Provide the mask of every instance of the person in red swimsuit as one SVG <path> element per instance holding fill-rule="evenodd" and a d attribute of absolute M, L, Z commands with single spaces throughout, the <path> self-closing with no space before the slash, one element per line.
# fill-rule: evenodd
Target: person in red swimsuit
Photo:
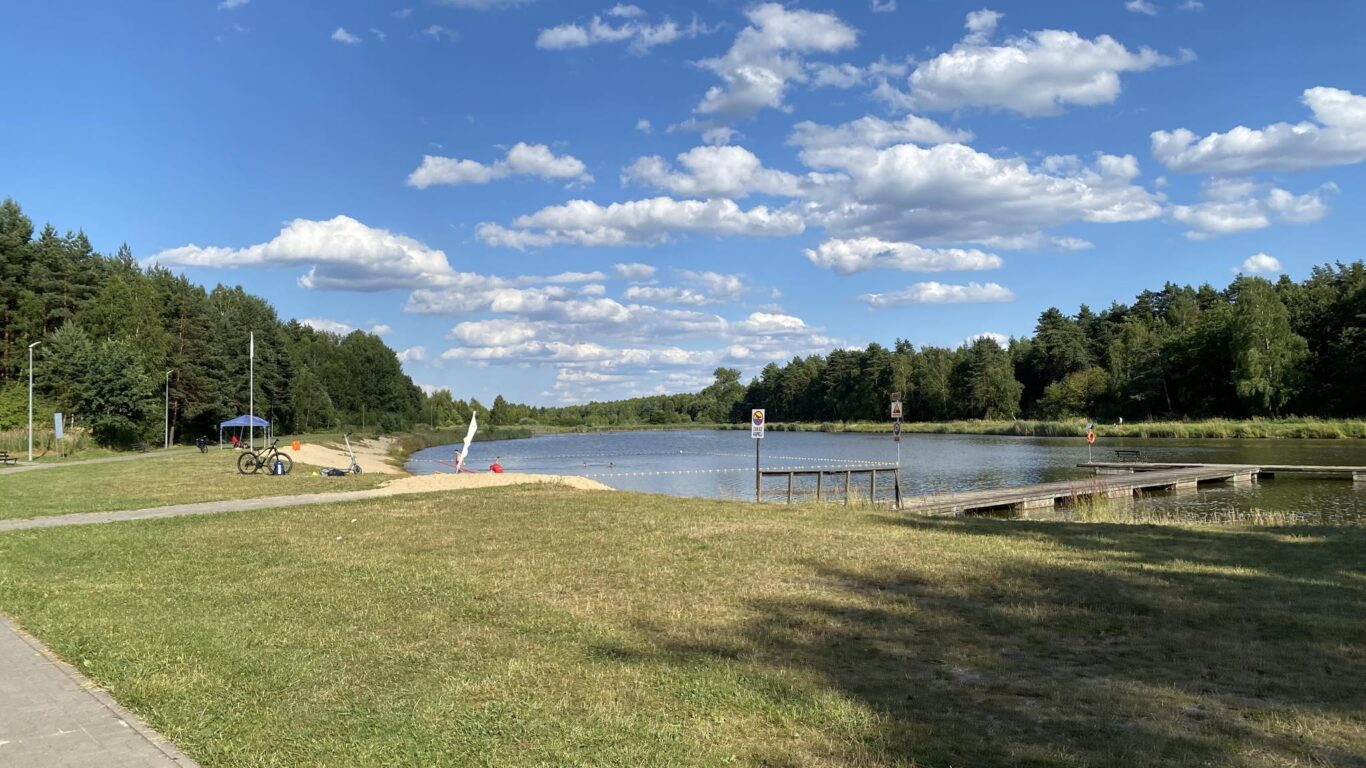
<path fill-rule="evenodd" d="M 494 462 L 490 465 L 489 470 L 493 473 L 500 474 L 504 472 L 504 470 L 500 462 L 500 457 L 495 457 Z"/>

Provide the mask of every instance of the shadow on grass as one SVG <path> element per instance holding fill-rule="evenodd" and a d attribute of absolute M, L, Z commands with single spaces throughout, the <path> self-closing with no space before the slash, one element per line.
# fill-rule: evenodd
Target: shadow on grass
<path fill-rule="evenodd" d="M 877 712 L 877 726 L 851 743 L 839 762 L 923 765 L 1231 765 L 1366 765 L 1366 582 L 1366 534 L 1351 529 L 1282 529 L 1226 533 L 1219 530 L 1082 524 L 887 519 L 889 524 L 978 538 L 1005 556 L 984 559 L 979 570 L 946 577 L 917 566 L 915 551 L 908 551 L 904 567 L 856 570 L 807 561 L 819 597 L 751 601 L 754 617 L 735 635 L 708 646 L 679 641 L 654 628 L 644 628 L 670 663 L 743 664 L 759 675 L 778 670 L 806 673 Z M 1047 545 L 1048 557 L 1019 558 L 994 545 L 1016 537 Z"/>

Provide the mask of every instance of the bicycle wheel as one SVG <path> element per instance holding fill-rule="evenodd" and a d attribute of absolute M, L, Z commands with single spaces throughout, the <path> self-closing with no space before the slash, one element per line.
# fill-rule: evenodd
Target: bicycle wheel
<path fill-rule="evenodd" d="M 260 465 L 255 454 L 249 452 L 245 452 L 237 459 L 237 467 L 240 474 L 254 474 L 260 469 Z"/>
<path fill-rule="evenodd" d="M 357 464 L 353 463 L 350 468 L 351 474 L 358 475 L 362 474 L 362 468 Z"/>

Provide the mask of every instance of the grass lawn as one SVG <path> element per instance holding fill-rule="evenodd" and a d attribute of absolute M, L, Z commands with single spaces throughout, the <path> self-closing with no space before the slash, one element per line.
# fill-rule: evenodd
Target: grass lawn
<path fill-rule="evenodd" d="M 299 494 L 375 487 L 387 478 L 380 476 L 326 478 L 316 475 L 316 468 L 297 463 L 290 475 L 281 477 L 265 475 L 243 476 L 236 471 L 237 451 L 211 450 L 207 453 L 183 451 L 125 461 L 84 465 L 0 475 L 0 519 L 26 518 L 75 513 L 109 511 L 238 498 Z"/>
<path fill-rule="evenodd" d="M 909 519 L 893 514 L 518 487 L 314 507 L 0 534 L 0 607 L 206 766 L 688 765 L 1117 766 L 1360 766 L 1366 751 L 1366 532 L 1359 528 L 1256 529 Z"/>

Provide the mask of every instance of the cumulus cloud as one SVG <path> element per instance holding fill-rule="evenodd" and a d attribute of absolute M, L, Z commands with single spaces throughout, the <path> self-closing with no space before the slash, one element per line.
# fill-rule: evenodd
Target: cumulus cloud
<path fill-rule="evenodd" d="M 349 45 L 356 45 L 361 43 L 361 39 L 357 36 L 349 32 L 342 27 L 338 27 L 329 37 L 334 41 Z"/>
<path fill-rule="evenodd" d="M 897 8 L 897 4 L 896 0 L 871 0 L 871 10 L 875 13 L 887 13 L 894 12 Z"/>
<path fill-rule="evenodd" d="M 908 115 L 898 121 L 890 121 L 874 116 L 866 116 L 842 125 L 830 126 L 804 121 L 797 124 L 788 139 L 789 144 L 806 149 L 827 149 L 841 147 L 858 147 L 881 148 L 904 143 L 931 145 L 946 143 L 962 143 L 972 139 L 971 132 L 947 128 L 930 119 L 914 115 Z"/>
<path fill-rule="evenodd" d="M 703 306 L 738 302 L 750 288 L 743 276 L 709 271 L 676 270 L 686 286 L 631 285 L 622 295 L 629 300 L 693 306 Z"/>
<path fill-rule="evenodd" d="M 535 0 L 434 0 L 439 4 L 461 8 L 485 11 L 490 10 L 500 10 L 528 4 Z"/>
<path fill-rule="evenodd" d="M 567 23 L 540 30 L 535 45 L 543 50 L 563 50 L 583 48 L 600 44 L 627 43 L 630 50 L 643 55 L 654 47 L 671 43 L 681 38 L 694 37 L 708 30 L 697 21 L 684 28 L 667 18 L 653 25 L 639 20 L 647 14 L 637 6 L 619 4 L 604 12 L 608 20 L 596 15 L 587 24 Z M 615 24 L 611 19 L 621 20 Z"/>
<path fill-rule="evenodd" d="M 315 330 L 334 334 L 343 335 L 349 334 L 355 328 L 349 324 L 342 322 L 324 318 L 300 318 L 298 322 Z"/>
<path fill-rule="evenodd" d="M 396 354 L 400 363 L 419 362 L 424 362 L 428 359 L 425 347 L 421 346 L 414 346 L 403 350 Z"/>
<path fill-rule="evenodd" d="M 290 222 L 269 242 L 243 248 L 203 247 L 193 244 L 163 251 L 147 260 L 152 263 L 210 268 L 232 268 L 261 265 L 278 267 L 309 265 L 309 270 L 298 282 L 304 287 L 324 289 L 381 290 L 434 283 L 451 283 L 474 280 L 474 276 L 460 274 L 451 269 L 444 253 L 413 239 L 383 229 L 369 227 L 346 215 L 323 221 L 297 219 Z"/>
<path fill-rule="evenodd" d="M 1259 274 L 1274 274 L 1282 272 L 1282 266 L 1278 259 L 1264 253 L 1257 253 L 1243 261 L 1240 267 L 1235 267 L 1231 270 L 1236 273 Z"/>
<path fill-rule="evenodd" d="M 1156 16 L 1158 12 L 1157 8 L 1153 3 L 1148 0 L 1126 0 L 1124 6 L 1126 10 L 1135 13 L 1152 16 Z"/>
<path fill-rule="evenodd" d="M 1264 229 L 1276 222 L 1305 223 L 1321 220 L 1329 212 L 1324 197 L 1337 189 L 1333 184 L 1327 184 L 1310 193 L 1296 195 L 1284 189 L 1255 184 L 1246 180 L 1211 179 L 1202 188 L 1202 201 L 1194 204 L 1172 206 L 1169 212 L 1170 219 L 1189 227 L 1186 237 L 1197 241 L 1221 235 Z"/>
<path fill-rule="evenodd" d="M 965 285 L 946 284 L 932 281 L 914 284 L 903 290 L 884 293 L 871 293 L 862 295 L 858 299 L 872 308 L 877 309 L 923 304 L 973 303 L 1006 302 L 1013 301 L 1014 295 L 1009 289 L 996 283 L 980 284 L 973 281 Z"/>
<path fill-rule="evenodd" d="M 1345 90 L 1328 87 L 1314 87 L 1303 91 L 1302 101 L 1314 116 L 1314 122 L 1278 123 L 1259 129 L 1238 126 L 1225 133 L 1213 133 L 1200 137 L 1186 129 L 1154 132 L 1151 136 L 1153 157 L 1173 171 L 1221 174 L 1241 174 L 1271 170 L 1293 171 L 1319 167 L 1354 164 L 1366 161 L 1366 97 Z"/>
<path fill-rule="evenodd" d="M 653 132 L 652 122 L 644 118 L 640 118 L 635 125 L 636 130 L 646 134 L 649 134 Z"/>
<path fill-rule="evenodd" d="M 698 113 L 726 119 L 746 118 L 765 108 L 784 108 L 786 93 L 790 82 L 805 82 L 807 78 L 803 56 L 815 53 L 832 53 L 851 48 L 857 44 L 857 32 L 833 14 L 796 9 L 790 10 L 777 3 L 764 3 L 747 10 L 749 25 L 740 31 L 728 52 L 722 56 L 703 60 L 700 65 L 719 76 L 723 84 L 711 87 L 694 110 Z"/>
<path fill-rule="evenodd" d="M 1161 215 L 1160 199 L 1133 182 L 1139 173 L 1136 159 L 1131 156 L 1098 155 L 1090 164 L 1071 156 L 1049 156 L 1034 167 L 1021 158 L 998 158 L 953 142 L 926 148 L 904 143 L 882 149 L 854 146 L 807 148 L 800 153 L 805 164 L 821 170 L 837 171 L 849 181 L 817 188 L 812 197 L 819 205 L 808 211 L 808 223 L 817 223 L 841 237 L 874 235 L 885 240 L 908 242 L 932 237 L 940 241 L 979 242 L 989 237 L 1019 235 L 1074 221 L 1109 223 L 1150 219 Z"/>
<path fill-rule="evenodd" d="M 974 249 L 954 248 L 930 249 L 911 243 L 885 241 L 871 237 L 828 240 L 815 249 L 808 249 L 803 252 L 814 265 L 845 275 L 859 273 L 878 268 L 917 272 L 970 271 L 1000 269 L 1004 264 L 999 256 Z"/>
<path fill-rule="evenodd" d="M 745 148 L 736 146 L 702 146 L 677 155 L 678 170 L 658 155 L 639 158 L 621 173 L 622 184 L 636 183 L 656 188 L 676 195 L 689 196 L 741 198 L 753 193 L 792 197 L 798 195 L 802 180 L 790 173 L 764 168 L 758 157 Z"/>
<path fill-rule="evenodd" d="M 640 263 L 618 263 L 612 265 L 616 276 L 623 279 L 632 280 L 640 280 L 652 278 L 658 269 L 651 265 Z"/>
<path fill-rule="evenodd" d="M 959 346 L 969 346 L 980 339 L 990 339 L 1003 349 L 1008 349 L 1010 341 L 1010 336 L 997 332 L 992 332 L 988 331 L 972 335 L 963 340 Z"/>
<path fill-rule="evenodd" d="M 520 249 L 546 247 L 560 243 L 596 246 L 647 245 L 663 242 L 674 232 L 732 236 L 785 236 L 799 234 L 804 230 L 804 221 L 799 213 L 759 206 L 744 210 L 730 199 L 678 200 L 666 196 L 648 199 L 602 205 L 588 200 L 575 200 L 514 219 L 511 229 L 491 223 L 480 224 L 478 235 L 486 244 Z"/>
<path fill-rule="evenodd" d="M 1061 30 L 1039 30 L 992 45 L 989 39 L 1002 15 L 989 11 L 969 13 L 966 24 L 968 33 L 954 48 L 918 65 L 909 78 L 911 104 L 926 110 L 952 110 L 972 106 L 1002 108 L 1030 116 L 1057 115 L 1068 105 L 1090 106 L 1114 102 L 1121 90 L 1121 75 L 1175 64 L 1190 58 L 1189 52 L 1175 58 L 1145 47 L 1133 51 L 1106 34 L 1089 40 L 1074 32 Z"/>
<path fill-rule="evenodd" d="M 372 334 L 378 336 L 384 336 L 388 335 L 392 332 L 392 328 L 389 324 L 378 323 L 372 325 L 369 331 Z"/>
<path fill-rule="evenodd" d="M 419 167 L 409 175 L 407 185 L 421 189 L 436 185 L 482 184 L 516 175 L 531 176 L 548 180 L 565 180 L 587 184 L 593 180 L 584 163 L 571 155 L 556 155 L 545 145 L 519 142 L 506 151 L 505 158 L 486 164 L 472 160 L 426 155 Z"/>
<path fill-rule="evenodd" d="M 218 11 L 230 10 L 249 4 L 250 0 L 222 0 L 217 7 Z"/>

